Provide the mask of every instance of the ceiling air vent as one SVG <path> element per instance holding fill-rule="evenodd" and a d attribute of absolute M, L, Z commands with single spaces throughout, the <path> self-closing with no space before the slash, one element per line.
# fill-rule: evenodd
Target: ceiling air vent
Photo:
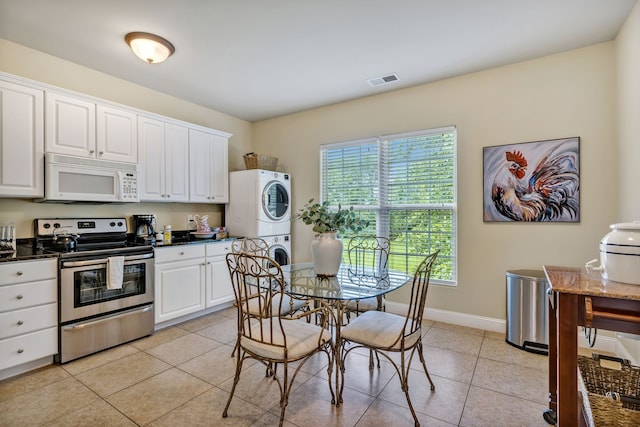
<path fill-rule="evenodd" d="M 370 86 L 374 86 L 372 87 L 379 86 L 385 84 L 400 80 L 399 79 L 398 75 L 394 73 L 392 74 L 367 80 Z"/>

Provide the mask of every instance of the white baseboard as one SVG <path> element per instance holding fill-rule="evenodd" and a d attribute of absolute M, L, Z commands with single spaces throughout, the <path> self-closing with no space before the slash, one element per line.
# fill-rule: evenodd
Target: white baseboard
<path fill-rule="evenodd" d="M 424 314 L 424 318 L 428 320 L 436 321 L 479 329 L 502 333 L 506 333 L 506 321 L 502 320 L 456 312 L 427 308 Z M 407 304 L 394 302 L 387 300 L 385 304 L 386 311 L 398 314 L 405 314 L 407 310 Z"/>
<path fill-rule="evenodd" d="M 46 357 L 29 362 L 10 368 L 5 369 L 0 372 L 0 380 L 2 380 L 24 373 L 37 369 L 44 366 L 51 365 L 53 362 L 53 356 L 46 356 Z"/>
<path fill-rule="evenodd" d="M 427 308 L 424 314 L 424 319 L 479 329 L 506 334 L 506 320 L 473 315 L 451 311 Z M 616 337 L 608 336 L 598 335 L 592 349 L 595 351 L 604 351 L 616 354 L 619 357 L 627 358 L 633 362 L 633 358 Z M 407 309 L 407 304 L 394 302 L 387 300 L 385 304 L 386 311 L 397 314 L 405 314 Z M 588 340 L 585 338 L 581 328 L 578 329 L 578 346 L 584 348 L 589 348 Z"/>

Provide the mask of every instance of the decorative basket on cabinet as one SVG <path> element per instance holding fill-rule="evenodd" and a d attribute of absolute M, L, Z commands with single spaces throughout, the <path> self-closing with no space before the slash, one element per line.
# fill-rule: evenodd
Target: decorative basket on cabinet
<path fill-rule="evenodd" d="M 243 156 L 245 164 L 246 169 L 259 169 L 275 171 L 277 166 L 278 158 L 251 152 L 246 154 Z"/>

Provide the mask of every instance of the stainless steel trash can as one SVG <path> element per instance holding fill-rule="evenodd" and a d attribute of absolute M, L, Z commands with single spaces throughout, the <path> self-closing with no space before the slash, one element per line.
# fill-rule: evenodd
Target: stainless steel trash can
<path fill-rule="evenodd" d="M 543 270 L 515 270 L 506 272 L 507 316 L 507 325 L 506 342 L 516 347 L 526 351 L 542 354 L 548 354 L 548 299 L 547 295 L 548 283 Z"/>

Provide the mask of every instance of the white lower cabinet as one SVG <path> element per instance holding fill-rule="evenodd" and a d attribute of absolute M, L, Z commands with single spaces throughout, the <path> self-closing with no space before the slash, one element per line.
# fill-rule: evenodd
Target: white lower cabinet
<path fill-rule="evenodd" d="M 232 249 L 227 241 L 218 243 L 196 244 L 166 247 L 157 247 L 155 251 L 155 324 L 160 323 L 204 310 L 234 300 L 234 295 L 226 262 L 226 254 Z"/>
<path fill-rule="evenodd" d="M 231 301 L 235 299 L 231 281 L 226 261 L 226 255 L 231 251 L 231 247 L 230 243 L 215 243 L 206 245 L 206 272 L 206 307 L 208 308 Z"/>
<path fill-rule="evenodd" d="M 0 370 L 14 367 L 46 357 L 58 354 L 58 344 L 57 333 L 58 329 L 57 290 L 57 258 L 44 260 L 7 262 L 0 264 Z"/>
<path fill-rule="evenodd" d="M 156 248 L 155 255 L 155 324 L 160 323 L 206 309 L 205 296 L 205 245 L 185 245 L 173 247 Z"/>

